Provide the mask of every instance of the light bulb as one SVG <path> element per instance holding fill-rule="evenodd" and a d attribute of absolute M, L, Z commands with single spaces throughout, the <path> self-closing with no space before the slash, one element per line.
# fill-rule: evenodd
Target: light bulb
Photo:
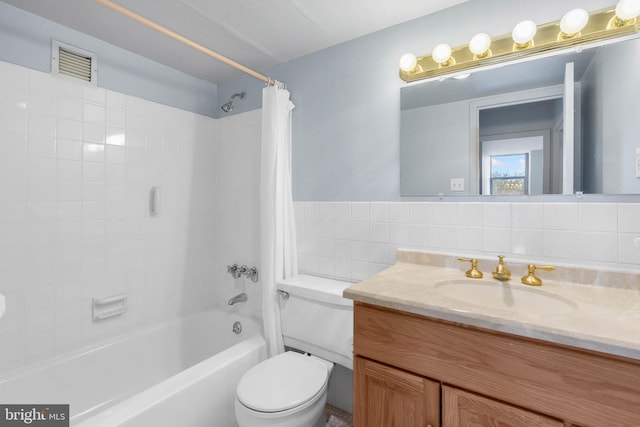
<path fill-rule="evenodd" d="M 478 33 L 472 37 L 469 43 L 469 48 L 471 52 L 478 56 L 481 56 L 487 52 L 491 44 L 491 39 L 489 35 L 485 33 Z"/>
<path fill-rule="evenodd" d="M 417 59 L 415 55 L 411 53 L 404 53 L 400 58 L 399 63 L 399 67 L 402 71 L 406 72 L 410 72 L 414 70 L 416 68 L 417 64 Z"/>
<path fill-rule="evenodd" d="M 439 64 L 446 64 L 449 60 L 451 56 L 451 47 L 445 43 L 441 43 L 434 48 L 432 52 L 432 57 L 435 62 Z"/>
<path fill-rule="evenodd" d="M 512 37 L 515 43 L 519 45 L 524 45 L 531 41 L 534 37 L 537 31 L 537 26 L 533 21 L 529 20 L 524 20 L 517 24 L 514 28 L 512 32 Z"/>
<path fill-rule="evenodd" d="M 587 11 L 583 9 L 578 8 L 568 11 L 562 18 L 560 22 L 560 28 L 562 32 L 566 35 L 573 35 L 579 33 L 587 24 L 589 19 L 589 15 Z"/>
<path fill-rule="evenodd" d="M 633 19 L 640 15 L 640 0 L 620 0 L 615 8 L 616 16 L 624 21 Z"/>

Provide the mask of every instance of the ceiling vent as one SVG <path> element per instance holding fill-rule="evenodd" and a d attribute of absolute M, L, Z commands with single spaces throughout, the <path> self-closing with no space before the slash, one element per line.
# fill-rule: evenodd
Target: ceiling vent
<path fill-rule="evenodd" d="M 97 87 L 97 55 L 79 48 L 54 40 L 52 44 L 52 73 L 55 75 L 64 75 L 90 83 Z"/>

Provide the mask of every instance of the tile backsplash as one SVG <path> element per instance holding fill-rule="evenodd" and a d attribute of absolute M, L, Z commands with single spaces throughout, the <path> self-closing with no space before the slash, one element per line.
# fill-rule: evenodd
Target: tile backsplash
<path fill-rule="evenodd" d="M 591 266 L 640 272 L 640 203 L 597 203 L 575 202 L 552 203 L 444 202 L 295 202 L 300 271 L 342 280 L 357 281 L 362 280 L 395 263 L 397 248 L 427 250 L 464 256 L 489 257 L 500 255 L 524 262 L 559 263 Z"/>

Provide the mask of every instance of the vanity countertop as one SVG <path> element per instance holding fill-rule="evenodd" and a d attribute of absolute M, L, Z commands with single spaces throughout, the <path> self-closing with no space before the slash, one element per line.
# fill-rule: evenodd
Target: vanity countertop
<path fill-rule="evenodd" d="M 530 287 L 520 283 L 520 278 L 526 271 L 526 267 L 519 265 L 510 266 L 513 278 L 506 282 L 499 282 L 491 277 L 490 262 L 484 261 L 484 278 L 477 282 L 464 276 L 465 265 L 458 266 L 455 258 L 436 255 L 399 250 L 397 263 L 385 270 L 346 289 L 343 296 L 352 300 L 445 320 L 606 353 L 640 360 L 640 274 L 607 272 L 609 280 L 616 280 L 616 286 L 605 286 L 594 284 L 571 283 L 563 278 L 574 269 L 568 268 L 553 272 L 540 272 L 545 283 L 540 287 Z M 521 301 L 516 308 L 469 303 L 470 297 L 459 299 L 452 295 L 441 292 L 440 285 L 452 282 L 463 282 L 455 292 L 466 293 L 464 286 L 478 284 L 498 286 L 501 297 L 508 300 L 515 293 Z M 529 296 L 533 298 L 540 295 L 550 297 L 566 306 L 556 310 L 544 302 L 529 305 L 526 300 Z M 581 279 L 601 276 L 596 273 L 587 271 Z M 553 280 L 554 272 L 564 281 Z M 430 264 L 433 259 L 437 260 L 436 265 Z"/>

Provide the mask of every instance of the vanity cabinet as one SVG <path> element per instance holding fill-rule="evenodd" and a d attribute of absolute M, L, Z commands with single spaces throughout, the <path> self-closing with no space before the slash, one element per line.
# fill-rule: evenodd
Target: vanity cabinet
<path fill-rule="evenodd" d="M 482 425 L 560 427 L 565 426 L 640 426 L 640 361 L 576 348 L 446 321 L 363 303 L 357 301 L 354 306 L 354 376 L 354 427 L 395 426 L 444 427 Z"/>

